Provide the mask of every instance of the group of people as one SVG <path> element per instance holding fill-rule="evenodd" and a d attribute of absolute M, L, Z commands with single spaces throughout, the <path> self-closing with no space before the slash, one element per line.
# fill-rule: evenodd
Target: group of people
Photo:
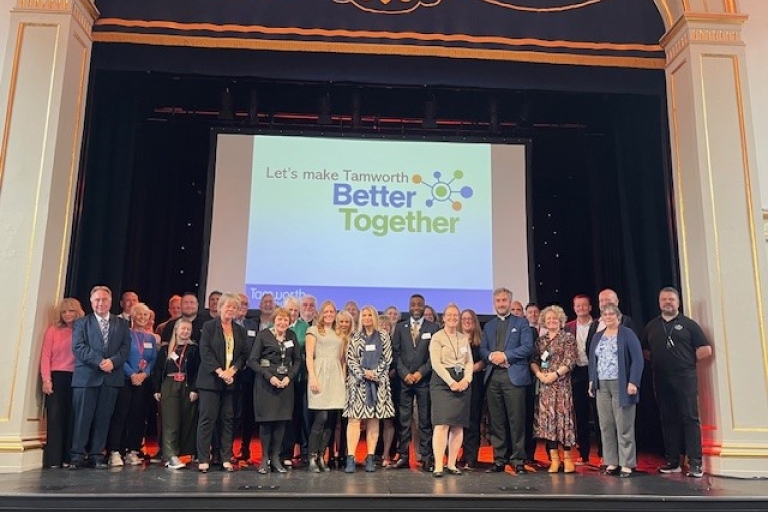
<path fill-rule="evenodd" d="M 440 317 L 417 292 L 410 297 L 405 320 L 394 305 L 382 311 L 350 301 L 340 311 L 331 300 L 318 305 L 314 297 L 288 298 L 280 308 L 269 293 L 260 298 L 258 317 L 250 318 L 247 295 L 213 292 L 203 314 L 193 293 L 169 299 L 169 319 L 154 330 L 152 314 L 133 291 L 122 293 L 120 315 L 111 315 L 112 295 L 108 287 L 96 286 L 89 295 L 93 314 L 85 315 L 77 299 L 65 298 L 58 307 L 58 321 L 46 331 L 40 365 L 48 415 L 48 437 L 44 457 L 44 466 L 103 467 L 142 464 L 141 451 L 153 399 L 157 404 L 159 453 L 168 468 L 182 469 L 184 455 L 197 460 L 197 470 L 207 472 L 215 463 L 228 472 L 250 461 L 253 435 L 257 425 L 262 457 L 256 471 L 285 473 L 298 456 L 312 474 L 329 471 L 333 465 L 353 474 L 359 464 L 355 453 L 364 428 L 365 437 L 364 471 L 375 472 L 378 464 L 389 469 L 412 468 L 411 455 L 436 478 L 477 468 L 485 402 L 494 461 L 486 472 L 503 472 L 509 464 L 518 475 L 528 472 L 538 440 L 545 442 L 550 473 L 571 472 L 590 457 L 591 424 L 597 425 L 599 450 L 606 474 L 630 477 L 636 468 L 634 425 L 644 358 L 652 362 L 667 459 L 661 473 L 681 472 L 682 455 L 688 455 L 688 476 L 702 477 L 701 437 L 697 405 L 696 362 L 712 353 L 699 324 L 679 312 L 679 292 L 667 286 L 658 294 L 661 313 L 639 333 L 630 318 L 620 312 L 617 294 L 608 288 L 599 293 L 600 318 L 592 318 L 590 297 L 580 294 L 572 300 L 576 319 L 569 323 L 561 306 L 521 305 L 505 287 L 493 291 L 494 316 L 482 327 L 475 312 L 450 303 Z M 232 453 L 235 436 L 241 439 L 239 456 Z"/>

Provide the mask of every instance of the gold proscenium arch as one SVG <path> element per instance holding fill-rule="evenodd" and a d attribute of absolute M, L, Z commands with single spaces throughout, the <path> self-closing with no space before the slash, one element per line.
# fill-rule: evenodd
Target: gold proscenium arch
<path fill-rule="evenodd" d="M 661 15 L 666 31 L 670 30 L 677 20 L 681 18 L 685 12 L 728 14 L 737 14 L 738 10 L 736 4 L 736 0 L 653 0 Z"/>

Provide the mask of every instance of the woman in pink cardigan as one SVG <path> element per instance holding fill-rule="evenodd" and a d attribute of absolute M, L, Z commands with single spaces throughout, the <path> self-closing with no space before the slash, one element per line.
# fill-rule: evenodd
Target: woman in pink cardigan
<path fill-rule="evenodd" d="M 74 298 L 64 298 L 57 308 L 58 319 L 44 334 L 40 367 L 42 380 L 42 391 L 46 395 L 45 400 L 47 416 L 47 440 L 44 451 L 43 467 L 65 467 L 69 466 L 69 455 L 72 439 L 72 400 L 71 381 L 75 363 L 72 347 L 72 325 L 76 319 L 84 316 L 84 312 L 79 301 Z"/>

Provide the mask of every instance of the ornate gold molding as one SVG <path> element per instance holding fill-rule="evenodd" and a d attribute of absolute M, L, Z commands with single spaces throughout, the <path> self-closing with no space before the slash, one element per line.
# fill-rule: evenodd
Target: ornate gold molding
<path fill-rule="evenodd" d="M 741 37 L 741 27 L 747 19 L 747 15 L 733 14 L 687 13 L 674 24 L 674 26 L 660 39 L 660 44 L 665 50 L 667 58 L 667 63 L 671 63 L 685 48 L 694 43 L 718 45 L 718 46 L 729 45 L 740 46 L 744 44 Z"/>
<path fill-rule="evenodd" d="M 17 0 L 17 9 L 30 10 L 66 11 L 70 10 L 70 0 Z"/>
<path fill-rule="evenodd" d="M 31 450 L 42 449 L 44 445 L 43 441 L 45 437 L 41 434 L 37 434 L 37 435 L 29 437 L 4 436 L 0 438 L 0 453 L 20 453 Z"/>
<path fill-rule="evenodd" d="M 93 25 L 99 14 L 93 0 L 17 0 L 16 7 L 12 10 L 17 11 L 37 11 L 55 14 L 60 13 L 71 13 L 73 17 L 86 33 L 90 34 Z"/>
<path fill-rule="evenodd" d="M 762 211 L 763 225 L 763 232 L 764 238 L 768 243 L 768 209 L 763 209 Z"/>

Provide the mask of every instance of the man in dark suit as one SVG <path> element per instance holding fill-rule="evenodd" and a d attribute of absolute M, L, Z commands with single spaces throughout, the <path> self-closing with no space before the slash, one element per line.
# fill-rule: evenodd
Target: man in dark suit
<path fill-rule="evenodd" d="M 413 404 L 415 399 L 418 407 L 419 447 L 414 447 L 422 456 L 422 470 L 431 472 L 433 468 L 432 451 L 432 438 L 431 409 L 429 385 L 432 370 L 429 351 L 432 335 L 440 329 L 438 325 L 423 318 L 425 303 L 424 297 L 418 293 L 410 296 L 409 305 L 410 318 L 396 325 L 392 338 L 397 374 L 400 380 L 400 399 L 399 408 L 400 438 L 398 447 L 399 459 L 392 467 L 397 469 L 410 467 L 409 448 L 412 435 L 411 430 L 413 415 Z"/>
<path fill-rule="evenodd" d="M 131 338 L 127 322 L 110 313 L 112 302 L 111 290 L 105 286 L 96 286 L 91 290 L 90 298 L 93 314 L 76 320 L 73 327 L 73 352 L 76 360 L 72 381 L 74 421 L 70 468 L 75 469 L 85 464 L 87 453 L 89 466 L 106 469 L 107 465 L 103 460 L 102 452 L 105 446 L 111 418 L 120 387 L 124 386 L 123 366 L 129 354 Z"/>
<path fill-rule="evenodd" d="M 576 424 L 576 437 L 581 458 L 576 461 L 576 465 L 589 464 L 590 442 L 590 417 L 591 413 L 590 400 L 588 393 L 588 356 L 587 345 L 589 332 L 595 322 L 591 314 L 592 309 L 590 297 L 584 294 L 578 294 L 573 299 L 573 308 L 577 318 L 565 324 L 565 330 L 571 333 L 576 338 L 577 352 L 577 358 L 571 376 L 573 402 Z"/>
<path fill-rule="evenodd" d="M 533 336 L 527 320 L 510 314 L 512 294 L 507 288 L 497 288 L 493 293 L 494 308 L 497 316 L 485 324 L 480 347 L 481 356 L 488 364 L 485 371 L 486 392 L 490 424 L 490 438 L 494 453 L 494 464 L 487 472 L 503 472 L 507 463 L 511 464 L 518 474 L 525 474 L 524 460 L 526 456 L 525 440 L 526 388 L 532 381 L 529 366 L 529 360 L 533 351 Z"/>
<path fill-rule="evenodd" d="M 254 402 L 253 398 L 254 378 L 254 371 L 247 366 L 235 376 L 237 390 L 234 405 L 235 421 L 234 419 L 235 434 L 241 433 L 241 450 L 238 459 L 249 463 L 251 456 L 250 447 L 254 429 Z M 249 307 L 249 300 L 247 295 L 239 292 L 240 306 L 235 322 L 246 330 L 247 346 L 246 353 L 250 356 L 256 336 L 258 332 L 259 324 L 257 320 L 246 317 Z"/>

